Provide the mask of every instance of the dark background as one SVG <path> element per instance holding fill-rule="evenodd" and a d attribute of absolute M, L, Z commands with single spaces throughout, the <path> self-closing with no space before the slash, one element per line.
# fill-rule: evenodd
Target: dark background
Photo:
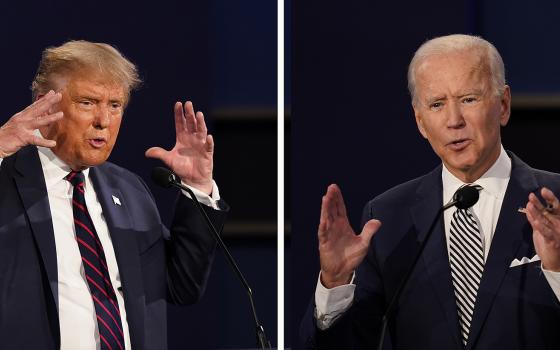
<path fill-rule="evenodd" d="M 509 125 L 502 130 L 504 148 L 512 151 L 534 167 L 560 172 L 557 139 L 560 124 L 560 48 L 556 43 L 560 28 L 557 18 L 560 8 L 558 3 L 540 0 L 531 2 L 519 1 L 380 1 L 348 0 L 343 2 L 327 0 L 308 0 L 293 3 L 293 22 L 291 150 L 291 230 L 288 268 L 292 275 L 288 278 L 286 344 L 298 349 L 296 342 L 300 320 L 313 295 L 319 270 L 318 252 L 316 235 L 322 195 L 330 183 L 338 183 L 342 189 L 353 226 L 358 230 L 362 207 L 368 200 L 396 185 L 424 174 L 438 165 L 439 160 L 417 130 L 407 89 L 406 75 L 408 64 L 416 49 L 426 40 L 436 36 L 457 33 L 481 35 L 493 43 L 503 56 L 506 68 L 506 78 L 513 92 L 513 107 Z"/>
<path fill-rule="evenodd" d="M 119 138 L 110 160 L 141 175 L 152 188 L 164 220 L 169 220 L 176 191 L 156 188 L 149 179 L 151 169 L 159 162 L 143 158 L 144 151 L 151 146 L 172 147 L 175 140 L 172 109 L 175 101 L 193 100 L 196 108 L 204 111 L 216 143 L 215 176 L 222 196 L 232 207 L 224 232 L 225 239 L 254 290 L 257 309 L 268 336 L 276 346 L 276 267 L 276 58 L 276 2 L 240 0 L 233 2 L 224 0 L 94 1 L 46 1 L 13 1 L 0 3 L 0 27 L 2 94 L 0 109 L 0 126 L 12 115 L 31 103 L 30 87 L 43 49 L 75 38 L 113 44 L 138 66 L 145 83 L 141 89 L 133 95 L 124 117 Z M 169 349 L 241 348 L 254 347 L 254 328 L 246 295 L 226 264 L 222 253 L 218 251 L 205 296 L 198 305 L 183 307 L 172 306 L 169 310 Z"/>

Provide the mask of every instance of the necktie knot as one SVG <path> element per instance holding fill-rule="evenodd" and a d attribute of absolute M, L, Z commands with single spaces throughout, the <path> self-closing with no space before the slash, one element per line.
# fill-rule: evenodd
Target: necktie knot
<path fill-rule="evenodd" d="M 85 179 L 85 177 L 82 171 L 71 171 L 65 178 L 65 180 L 69 181 L 74 187 L 80 186 L 81 185 L 82 187 Z"/>

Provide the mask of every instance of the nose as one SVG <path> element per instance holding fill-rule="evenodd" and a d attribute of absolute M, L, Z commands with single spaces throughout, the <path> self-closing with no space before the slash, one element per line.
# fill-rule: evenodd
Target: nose
<path fill-rule="evenodd" d="M 108 127 L 110 123 L 110 119 L 111 117 L 110 113 L 109 108 L 100 104 L 99 103 L 98 108 L 98 109 L 95 116 L 94 123 L 94 127 L 97 129 L 104 129 Z"/>
<path fill-rule="evenodd" d="M 461 128 L 465 126 L 465 120 L 460 106 L 459 103 L 452 102 L 448 104 L 447 115 L 447 127 L 450 128 L 456 129 Z"/>

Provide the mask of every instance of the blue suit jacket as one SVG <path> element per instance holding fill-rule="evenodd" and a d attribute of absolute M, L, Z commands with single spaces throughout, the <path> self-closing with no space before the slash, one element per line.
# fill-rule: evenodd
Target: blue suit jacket
<path fill-rule="evenodd" d="M 191 201 L 182 196 L 178 199 L 170 233 L 162 223 L 152 195 L 142 180 L 136 175 L 108 162 L 90 170 L 90 175 L 103 211 L 112 240 L 121 278 L 132 349 L 167 349 L 166 301 L 183 304 L 195 302 L 203 292 L 215 250 L 215 241 Z M 1 349 L 58 349 L 60 345 L 58 310 L 58 283 L 56 249 L 50 211 L 44 177 L 36 147 L 26 147 L 3 161 L 0 167 L 0 345 Z M 226 213 L 207 208 L 208 213 L 218 229 L 222 227 Z M 120 199 L 121 205 L 115 205 L 112 195 Z"/>
<path fill-rule="evenodd" d="M 560 349 L 560 305 L 541 270 L 540 261 L 511 268 L 512 259 L 535 256 L 535 250 L 532 239 L 532 230 L 524 214 L 517 211 L 527 203 L 528 194 L 545 186 L 560 194 L 560 175 L 532 169 L 511 153 L 512 171 L 478 292 L 467 349 L 485 350 L 508 349 Z M 316 329 L 312 302 L 302 324 L 301 333 L 304 346 L 309 349 L 376 349 L 382 314 L 411 263 L 437 212 L 442 205 L 441 165 L 429 174 L 396 187 L 379 196 L 367 204 L 364 211 L 364 222 L 372 218 L 380 219 L 383 225 L 373 238 L 368 255 L 357 271 L 355 297 L 352 307 L 326 331 Z M 389 324 L 385 349 L 464 349 L 459 334 L 459 324 L 445 238 L 443 220 L 441 217 L 398 302 L 396 311 Z"/>

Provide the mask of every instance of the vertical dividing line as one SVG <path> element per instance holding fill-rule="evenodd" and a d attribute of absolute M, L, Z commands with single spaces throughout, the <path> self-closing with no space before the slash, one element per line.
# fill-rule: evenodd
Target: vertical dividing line
<path fill-rule="evenodd" d="M 277 9 L 277 104 L 278 108 L 277 113 L 277 193 L 277 268 L 277 333 L 277 349 L 284 349 L 284 245 L 285 240 L 284 223 L 284 132 L 285 119 L 284 90 L 284 0 L 278 0 Z"/>

